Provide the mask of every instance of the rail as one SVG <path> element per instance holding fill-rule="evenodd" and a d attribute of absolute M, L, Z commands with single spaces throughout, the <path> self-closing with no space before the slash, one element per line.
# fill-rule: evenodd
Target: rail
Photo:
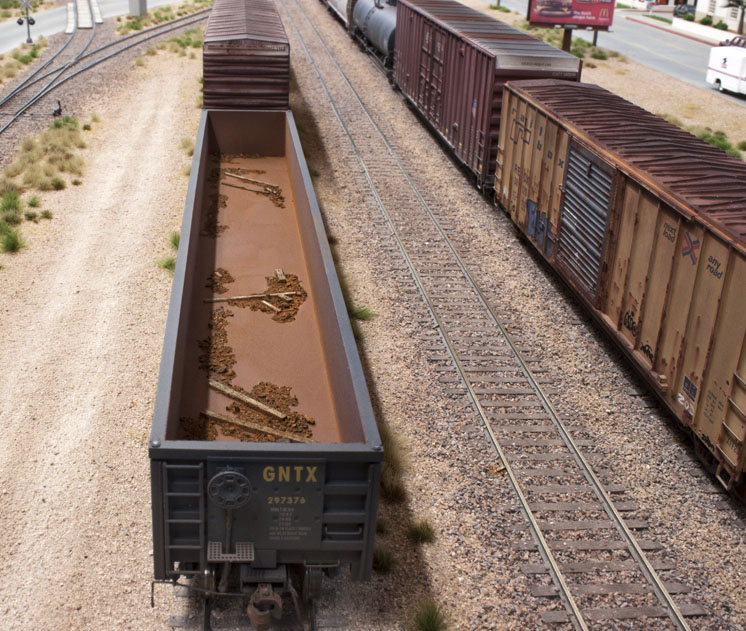
<path fill-rule="evenodd" d="M 624 547 L 635 562 L 674 628 L 683 631 L 689 629 L 689 625 L 618 510 L 609 494 L 581 452 L 515 343 L 510 336 L 430 206 L 409 174 L 405 165 L 316 28 L 297 0 L 292 11 L 287 4 L 285 8 L 290 22 L 347 138 L 377 207 L 385 221 L 442 340 L 473 405 L 483 424 L 491 442 L 502 463 L 528 522 L 530 530 L 575 629 L 588 630 L 588 619 L 579 606 L 548 543 L 519 479 L 523 473 L 517 472 L 499 440 L 488 412 L 466 365 L 468 356 L 456 340 L 459 331 L 450 331 L 446 318 L 441 316 L 443 308 L 428 288 L 427 271 L 421 253 L 406 244 L 407 239 L 415 239 L 410 226 L 423 224 L 408 213 L 406 222 L 395 217 L 384 199 L 390 187 L 376 183 L 375 168 L 367 163 L 378 154 L 361 146 L 371 134 L 353 132 L 353 116 L 365 119 L 368 130 L 374 131 L 378 141 L 392 159 L 398 170 L 397 174 L 410 190 L 411 201 L 408 210 L 419 207 L 437 235 L 441 248 L 456 266 L 471 295 L 475 297 L 480 309 L 509 348 L 513 359 L 532 391 L 535 401 L 527 404 L 542 408 L 618 534 Z M 293 15 L 300 11 L 305 23 L 334 67 L 325 73 L 320 67 L 322 61 L 314 54 Z M 345 86 L 346 94 L 334 95 L 328 72 L 336 72 Z M 623 615 L 629 615 L 636 608 L 640 616 L 651 614 L 652 609 L 630 607 Z M 346 98 L 355 102 L 360 112 L 354 115 L 349 108 Z M 429 250 L 434 250 L 432 241 L 427 241 Z M 589 611 L 590 617 L 598 616 L 598 612 Z M 534 506 L 545 506 L 546 503 L 535 502 Z M 488 357 L 488 349 L 482 349 Z"/>

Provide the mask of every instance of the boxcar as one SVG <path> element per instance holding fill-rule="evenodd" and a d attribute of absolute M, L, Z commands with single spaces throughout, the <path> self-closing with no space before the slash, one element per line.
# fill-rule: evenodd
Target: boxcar
<path fill-rule="evenodd" d="M 453 0 L 399 0 L 397 7 L 397 19 L 394 67 L 394 81 L 409 101 L 450 148 L 458 160 L 475 176 L 478 186 L 491 189 L 493 184 L 504 82 L 512 79 L 551 78 L 580 81 L 581 60 L 493 18 Z"/>
<path fill-rule="evenodd" d="M 317 585 L 323 569 L 349 564 L 355 580 L 370 577 L 382 449 L 356 347 L 291 112 L 204 110 L 197 138 L 167 325 L 150 443 L 155 579 L 176 580 L 181 576 L 194 577 L 191 585 L 206 595 L 253 593 L 250 614 L 278 613 L 280 590 L 289 590 L 293 568 L 302 570 L 309 586 Z"/>
<path fill-rule="evenodd" d="M 746 164 L 654 115 L 597 86 L 556 81 L 518 81 L 506 85 L 498 155 L 496 200 L 594 313 L 681 422 L 691 429 L 712 458 L 719 479 L 726 488 L 744 487 L 746 421 Z"/>
<path fill-rule="evenodd" d="M 205 33 L 203 48 L 203 106 L 208 109 L 272 109 L 285 110 L 289 108 L 289 85 L 290 51 L 288 40 L 275 4 L 274 0 L 217 0 L 213 6 Z"/>

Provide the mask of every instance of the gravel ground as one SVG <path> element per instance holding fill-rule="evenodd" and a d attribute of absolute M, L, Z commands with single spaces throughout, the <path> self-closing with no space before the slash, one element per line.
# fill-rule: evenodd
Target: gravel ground
<path fill-rule="evenodd" d="M 80 112 L 98 112 L 102 120 L 90 133 L 84 156 L 88 164 L 84 185 L 42 196 L 42 208 L 54 211 L 53 221 L 22 226 L 28 248 L 17 256 L 2 255 L 0 329 L 4 332 L 0 355 L 4 377 L 0 389 L 0 528 L 4 534 L 0 545 L 0 628 L 21 630 L 114 628 L 151 630 L 164 627 L 168 606 L 151 610 L 148 604 L 152 571 L 147 444 L 171 279 L 156 263 L 169 252 L 168 234 L 178 228 L 188 179 L 182 174 L 190 161 L 179 145 L 182 137 L 195 137 L 199 111 L 195 105 L 201 62 L 164 53 L 121 79 L 120 87 L 81 106 Z M 170 595 L 158 592 L 160 606 Z M 133 107 L 132 95 L 137 93 L 139 107 Z"/>
<path fill-rule="evenodd" d="M 0 330 L 7 331 L 0 353 L 5 378 L 0 383 L 0 527 L 5 534 L 0 545 L 0 628 L 5 629 L 167 629 L 166 615 L 183 609 L 166 588 L 156 590 L 156 610 L 148 608 L 151 556 L 147 441 L 171 279 L 156 264 L 168 252 L 167 235 L 178 226 L 186 185 L 181 137 L 194 137 L 199 112 L 194 106 L 199 62 L 162 54 L 132 72 L 132 59 L 117 67 L 117 83 L 102 93 L 81 84 L 74 110 L 80 117 L 97 111 L 103 122 L 95 126 L 86 153 L 89 169 L 83 186 L 44 196 L 42 205 L 56 213 L 51 223 L 22 226 L 29 247 L 17 256 L 0 255 Z M 445 604 L 452 629 L 541 629 L 537 612 L 550 606 L 529 596 L 530 586 L 541 581 L 521 574 L 519 564 L 537 559 L 512 547 L 528 535 L 509 486 L 468 407 L 450 394 L 432 357 L 438 339 L 422 330 L 423 309 L 384 230 L 364 202 L 362 184 L 341 131 L 289 26 L 298 88 L 292 102 L 311 166 L 320 173 L 315 182 L 354 305 L 372 307 L 378 317 L 364 324 L 363 351 L 378 415 L 399 437 L 406 454 L 408 501 L 380 509 L 388 533 L 379 537 L 398 560 L 392 572 L 364 584 L 350 584 L 344 575 L 326 583 L 320 609 L 321 628 L 376 631 L 408 629 L 412 610 L 422 598 Z M 626 496 L 640 507 L 631 517 L 647 519 L 652 524 L 645 536 L 663 543 L 677 569 L 665 578 L 692 584 L 695 597 L 712 615 L 692 622 L 692 629 L 746 629 L 746 577 L 739 562 L 744 550 L 743 511 L 728 501 L 703 471 L 674 421 L 651 403 L 623 361 L 533 253 L 515 238 L 510 222 L 485 202 L 467 183 L 386 82 L 315 0 L 304 0 L 304 5 L 375 110 L 385 114 L 385 130 L 415 170 L 429 201 L 447 207 L 462 230 L 459 246 L 499 312 L 504 313 L 513 331 L 555 379 L 557 408 L 570 421 L 575 437 L 591 439 L 610 480 L 631 485 Z M 417 547 L 406 539 L 407 525 L 427 518 L 438 533 L 436 543 Z"/>
<path fill-rule="evenodd" d="M 675 423 L 650 401 L 628 367 L 551 274 L 515 236 L 511 223 L 474 192 L 379 74 L 316 3 L 306 1 L 305 6 L 373 111 L 381 112 L 385 130 L 406 158 L 430 202 L 448 209 L 461 230 L 458 246 L 499 310 L 513 322 L 513 329 L 555 378 L 559 394 L 553 400 L 578 436 L 604 446 L 592 449 L 609 472 L 605 481 L 626 483 L 631 489 L 626 496 L 641 508 L 629 517 L 647 519 L 652 526 L 644 535 L 666 545 L 661 557 L 674 561 L 676 571 L 662 573 L 665 579 L 686 582 L 694 587 L 694 599 L 713 615 L 691 623 L 695 629 L 737 629 L 746 626 L 745 572 L 733 561 L 744 546 L 742 512 L 731 504 L 702 469 Z M 342 148 L 345 142 L 299 46 L 295 45 L 294 67 L 307 107 L 313 111 L 324 145 L 335 149 L 310 158 L 322 175 L 315 182 L 332 231 L 340 243 L 341 259 L 352 289 L 354 303 L 369 306 L 380 315 L 372 322 L 364 324 L 366 349 L 384 417 L 405 443 L 410 461 L 408 518 L 428 517 L 438 530 L 438 543 L 414 553 L 402 535 L 388 543 L 404 558 L 395 574 L 353 591 L 337 588 L 335 605 L 351 613 L 360 609 L 360 589 L 370 593 L 383 620 L 374 622 L 365 614 L 363 629 L 406 628 L 398 607 L 390 607 L 391 600 L 412 607 L 423 594 L 446 603 L 455 629 L 532 628 L 538 624 L 533 610 L 547 607 L 528 596 L 528 581 L 516 567 L 529 556 L 510 550 L 522 522 L 503 478 L 489 479 L 491 456 L 468 410 L 452 408 L 425 349 L 427 338 L 423 338 L 417 301 L 377 280 L 395 276 L 402 263 L 386 245 L 387 237 L 361 209 L 361 179 Z M 661 82 L 661 90 L 681 105 L 701 92 L 674 80 Z M 425 563 L 429 580 L 413 590 L 410 575 L 421 576 L 420 562 Z M 398 522 L 400 509 L 384 506 L 383 514 Z M 615 63 L 597 67 L 615 77 Z M 741 121 L 737 120 L 732 137 L 739 138 Z M 645 82 L 639 92 L 650 94 L 650 84 Z M 624 97 L 636 100 L 630 87 Z"/>

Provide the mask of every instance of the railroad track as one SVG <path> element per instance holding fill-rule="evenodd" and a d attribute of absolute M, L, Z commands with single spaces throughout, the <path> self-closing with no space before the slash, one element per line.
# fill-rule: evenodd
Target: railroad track
<path fill-rule="evenodd" d="M 352 159 L 359 164 L 366 208 L 372 208 L 388 231 L 429 314 L 428 320 L 438 333 L 440 343 L 427 348 L 446 382 L 452 381 L 454 395 L 465 394 L 481 422 L 518 498 L 533 539 L 516 546 L 532 554 L 537 562 L 523 565 L 525 574 L 551 577 L 551 583 L 536 584 L 532 590 L 534 597 L 551 600 L 540 616 L 548 624 L 569 623 L 578 630 L 598 628 L 624 620 L 625 628 L 689 629 L 686 617 L 706 614 L 697 604 L 675 602 L 672 595 L 689 592 L 688 586 L 660 579 L 658 572 L 675 569 L 665 561 L 649 561 L 645 553 L 661 549 L 658 543 L 641 539 L 633 532 L 645 528 L 645 522 L 624 519 L 622 514 L 635 506 L 613 499 L 625 489 L 617 485 L 604 486 L 569 433 L 530 364 L 481 289 L 451 238 L 455 236 L 447 208 L 427 202 L 404 159 L 400 157 L 299 2 L 282 3 L 286 16 L 320 82 L 348 142 Z"/>
<path fill-rule="evenodd" d="M 151 40 L 192 25 L 207 19 L 210 9 L 205 9 L 114 40 L 90 50 L 96 34 L 95 24 L 83 47 L 75 53 L 65 52 L 69 45 L 75 40 L 80 32 L 77 28 L 53 55 L 39 68 L 0 99 L 0 113 L 7 113 L 10 117 L 0 128 L 0 134 L 4 133 L 25 114 L 49 95 L 70 80 L 106 61 L 124 52 Z"/>

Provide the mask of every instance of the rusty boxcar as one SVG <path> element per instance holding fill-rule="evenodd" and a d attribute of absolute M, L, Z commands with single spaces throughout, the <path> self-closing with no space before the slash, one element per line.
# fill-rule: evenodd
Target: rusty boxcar
<path fill-rule="evenodd" d="M 349 564 L 354 580 L 370 577 L 382 449 L 357 349 L 291 112 L 218 110 L 202 112 L 186 203 L 166 331 L 150 443 L 155 579 L 175 582 L 182 576 L 191 577 L 191 587 L 207 597 L 224 594 L 247 598 L 249 615 L 260 628 L 281 611 L 279 593 L 303 588 L 312 597 L 325 570 Z"/>
<path fill-rule="evenodd" d="M 215 0 L 205 33 L 203 48 L 203 100 L 205 109 L 272 109 L 285 110 L 289 108 L 289 87 L 290 49 L 288 40 L 274 0 Z"/>
<path fill-rule="evenodd" d="M 746 239 L 746 167 L 745 163 L 596 85 L 546 80 L 511 82 L 506 86 L 498 155 L 495 198 L 538 249 L 583 300 L 681 422 L 696 435 L 700 452 L 715 466 L 718 479 L 727 488 L 743 491 L 746 456 Z"/>
<path fill-rule="evenodd" d="M 474 176 L 479 187 L 492 188 L 499 132 L 503 85 L 510 79 L 551 78 L 580 81 L 581 60 L 528 34 L 453 0 L 400 0 L 397 5 L 397 17 L 394 68 L 394 81 L 432 129 L 445 141 L 456 157 Z"/>

